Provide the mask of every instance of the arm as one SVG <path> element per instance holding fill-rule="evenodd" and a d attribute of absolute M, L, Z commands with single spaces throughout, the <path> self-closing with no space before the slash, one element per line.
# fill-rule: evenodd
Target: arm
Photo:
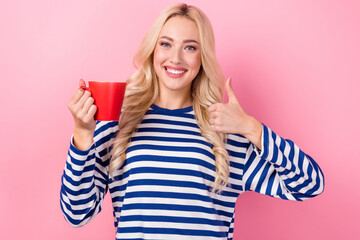
<path fill-rule="evenodd" d="M 112 140 L 116 135 L 118 127 L 116 122 L 97 122 L 94 137 L 94 141 L 90 148 L 86 150 L 80 150 L 75 147 L 72 140 L 71 142 L 65 167 L 61 180 L 60 204 L 65 218 L 72 226 L 77 227 L 82 226 L 94 218 L 96 214 L 100 212 L 104 196 L 108 188 L 108 167 L 110 159 L 110 148 Z"/>
<path fill-rule="evenodd" d="M 75 125 L 74 133 L 72 137 L 67 159 L 62 179 L 60 198 L 60 204 L 66 220 L 73 226 L 82 226 L 91 220 L 101 209 L 103 199 L 108 187 L 108 167 L 110 156 L 109 152 L 112 138 L 115 134 L 116 130 L 116 123 L 97 122 L 93 119 L 97 109 L 89 91 L 85 91 L 81 88 L 86 85 L 82 78 L 79 82 L 80 88 L 76 90 L 68 104 L 68 107 L 74 119 Z"/>
<path fill-rule="evenodd" d="M 262 124 L 254 118 L 246 114 L 237 99 L 231 87 L 230 78 L 226 83 L 226 90 L 229 96 L 229 101 L 227 104 L 217 103 L 209 107 L 210 117 L 210 123 L 213 130 L 220 132 L 238 134 L 240 142 L 235 144 L 234 147 L 239 152 L 243 151 L 246 145 L 246 154 L 241 153 L 242 157 L 230 156 L 230 182 L 234 180 L 234 188 L 240 191 L 251 190 L 283 199 L 302 200 L 318 195 L 324 190 L 324 177 L 319 167 L 313 159 L 302 151 L 290 140 L 286 140 L 277 135 L 266 126 Z M 238 147 L 241 146 L 242 150 Z"/>
<path fill-rule="evenodd" d="M 266 126 L 264 124 L 261 139 L 261 153 L 253 144 L 249 144 L 244 164 L 243 177 L 242 181 L 244 192 L 249 190 L 284 199 L 302 201 L 316 196 L 324 191 L 324 176 L 319 166 L 310 156 L 305 153 L 295 144 L 291 140 L 283 139 Z"/>

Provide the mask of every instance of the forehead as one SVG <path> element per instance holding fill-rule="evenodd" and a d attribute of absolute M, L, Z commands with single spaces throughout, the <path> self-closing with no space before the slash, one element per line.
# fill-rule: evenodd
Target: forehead
<path fill-rule="evenodd" d="M 171 18 L 164 24 L 164 25 L 160 33 L 160 37 L 165 36 L 171 37 L 172 38 L 176 41 L 181 41 L 187 39 L 192 39 L 198 41 L 196 42 L 200 42 L 200 38 L 198 28 L 195 22 L 183 16 L 176 16 Z"/>

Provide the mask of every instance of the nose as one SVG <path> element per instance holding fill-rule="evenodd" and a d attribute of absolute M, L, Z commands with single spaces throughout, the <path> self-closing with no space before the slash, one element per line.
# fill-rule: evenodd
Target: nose
<path fill-rule="evenodd" d="M 174 64 L 178 65 L 179 64 L 182 62 L 182 53 L 181 48 L 173 48 L 170 60 L 171 63 Z"/>

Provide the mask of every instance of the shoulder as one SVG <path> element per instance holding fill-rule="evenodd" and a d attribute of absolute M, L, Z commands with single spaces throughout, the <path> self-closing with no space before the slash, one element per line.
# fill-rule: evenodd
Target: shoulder
<path fill-rule="evenodd" d="M 103 138 L 103 137 L 108 136 L 113 137 L 113 135 L 116 135 L 119 129 L 117 121 L 97 121 L 96 123 L 96 127 L 94 135 L 95 140 L 96 139 Z"/>

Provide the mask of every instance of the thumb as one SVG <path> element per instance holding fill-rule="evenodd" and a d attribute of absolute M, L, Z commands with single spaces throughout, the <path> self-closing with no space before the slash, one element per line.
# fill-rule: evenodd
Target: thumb
<path fill-rule="evenodd" d="M 232 88 L 231 82 L 231 78 L 230 77 L 226 80 L 225 87 L 226 91 L 229 98 L 229 102 L 231 103 L 238 102 L 237 98 Z"/>

